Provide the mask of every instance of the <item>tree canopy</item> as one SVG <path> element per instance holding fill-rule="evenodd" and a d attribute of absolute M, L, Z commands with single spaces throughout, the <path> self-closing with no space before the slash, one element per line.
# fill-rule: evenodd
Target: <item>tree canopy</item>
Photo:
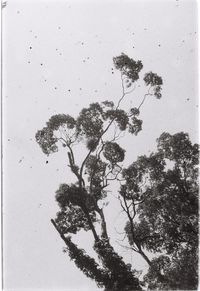
<path fill-rule="evenodd" d="M 55 218 L 51 220 L 66 246 L 65 250 L 76 265 L 84 274 L 106 290 L 142 290 L 142 282 L 140 282 L 130 264 L 125 263 L 123 257 L 116 253 L 110 242 L 110 238 L 107 228 L 108 222 L 104 214 L 104 209 L 100 206 L 99 202 L 107 197 L 109 186 L 112 181 L 118 181 L 120 187 L 119 194 L 119 204 L 127 216 L 128 221 L 125 228 L 131 248 L 141 254 L 148 263 L 150 268 L 143 281 L 151 288 L 157 287 L 163 290 L 167 286 L 174 288 L 176 275 L 186 268 L 185 258 L 189 257 L 192 263 L 191 255 L 196 250 L 197 232 L 198 197 L 197 178 L 198 149 L 197 145 L 192 145 L 187 134 L 181 133 L 174 135 L 163 133 L 158 141 L 158 151 L 148 157 L 142 156 L 125 170 L 122 163 L 126 156 L 126 149 L 122 148 L 120 141 L 124 132 L 136 136 L 142 129 L 142 121 L 139 116 L 146 99 L 151 96 L 160 99 L 162 87 L 162 78 L 155 73 L 150 72 L 143 74 L 143 80 L 146 92 L 141 98 L 140 104 L 128 110 L 123 109 L 123 100 L 137 89 L 136 85 L 141 76 L 143 65 L 141 61 L 135 61 L 123 53 L 113 59 L 115 68 L 120 72 L 122 93 L 116 104 L 112 101 L 106 100 L 100 103 L 95 102 L 90 104 L 87 108 L 83 108 L 77 117 L 64 114 L 58 114 L 51 117 L 46 123 L 45 127 L 36 133 L 36 140 L 45 155 L 53 154 L 63 147 L 67 152 L 68 165 L 77 182 L 67 181 L 59 186 L 55 197 L 60 209 Z M 80 230 L 91 231 L 94 239 L 93 248 L 98 256 L 98 260 L 91 257 L 82 249 L 72 242 L 73 238 Z M 77 142 L 84 150 L 85 156 L 81 162 L 77 159 L 74 149 Z M 163 254 L 150 261 L 145 253 L 144 249 L 151 252 L 159 252 Z M 190 272 L 187 268 L 188 276 L 188 282 L 187 286 L 191 286 L 189 282 L 189 276 Z M 98 225 L 102 226 L 99 232 Z M 179 280 L 182 285 L 183 280 Z"/>

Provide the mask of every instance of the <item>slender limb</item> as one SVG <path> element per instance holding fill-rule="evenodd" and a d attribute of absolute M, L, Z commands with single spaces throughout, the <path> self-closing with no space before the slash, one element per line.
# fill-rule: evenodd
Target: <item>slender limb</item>
<path fill-rule="evenodd" d="M 148 91 L 144 96 L 144 97 L 142 101 L 138 107 L 137 109 L 139 110 L 144 103 L 146 99 L 147 96 L 151 96 L 154 94 L 150 93 L 151 86 Z"/>
<path fill-rule="evenodd" d="M 139 253 L 139 251 L 135 248 L 132 246 L 130 247 L 122 244 L 117 241 L 116 242 L 117 244 L 122 247 L 126 249 L 127 250 L 133 250 L 135 252 Z"/>
<path fill-rule="evenodd" d="M 133 202 L 133 217 L 132 215 L 131 217 L 130 211 L 130 207 L 132 204 L 128 205 L 125 197 L 123 197 L 124 202 L 124 206 L 122 203 L 121 199 L 120 198 L 120 203 L 123 209 L 126 213 L 128 217 L 130 224 L 130 229 L 132 237 L 132 239 L 137 248 L 137 249 L 134 247 L 131 248 L 138 253 L 142 254 L 141 255 L 150 266 L 151 262 L 147 256 L 145 254 L 142 249 L 141 245 L 137 239 L 135 238 L 134 229 L 133 220 L 136 214 L 135 206 Z"/>

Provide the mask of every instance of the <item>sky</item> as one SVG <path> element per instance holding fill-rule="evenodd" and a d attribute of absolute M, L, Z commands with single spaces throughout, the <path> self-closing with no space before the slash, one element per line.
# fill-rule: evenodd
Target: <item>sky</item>
<path fill-rule="evenodd" d="M 156 140 L 163 131 L 173 134 L 180 131 L 188 132 L 193 143 L 198 141 L 197 56 L 197 2 L 192 0 L 134 1 L 87 0 L 33 1 L 8 0 L 2 12 L 3 22 L 2 34 L 3 38 L 3 134 L 3 227 L 3 252 L 4 282 L 5 290 L 83 290 L 97 290 L 96 284 L 83 275 L 62 251 L 64 244 L 50 222 L 58 210 L 55 200 L 55 192 L 61 183 L 71 182 L 73 178 L 67 165 L 63 150 L 46 158 L 35 141 L 35 133 L 44 127 L 46 122 L 54 114 L 63 113 L 77 116 L 81 109 L 91 103 L 109 100 L 117 101 L 121 94 L 120 72 L 113 70 L 113 58 L 123 53 L 136 60 L 141 60 L 144 66 L 141 76 L 150 71 L 155 72 L 163 78 L 163 95 L 161 99 L 149 98 L 142 109 L 143 129 L 137 137 L 125 136 L 122 145 L 126 146 L 127 164 L 136 159 L 138 155 L 147 154 L 156 148 Z M 120 237 L 116 230 L 123 230 L 123 220 L 120 215 L 120 209 L 116 199 L 117 189 L 114 185 L 109 197 L 110 203 L 104 211 L 109 222 L 108 229 L 112 236 L 115 249 L 138 270 L 148 268 L 142 259 L 119 246 L 115 240 Z M 137 106 L 141 103 L 144 87 L 127 96 L 125 106 Z M 90 249 L 92 238 L 90 233 L 81 233 L 77 241 L 81 247 Z M 77 155 L 81 158 L 81 150 L 77 147 Z"/>

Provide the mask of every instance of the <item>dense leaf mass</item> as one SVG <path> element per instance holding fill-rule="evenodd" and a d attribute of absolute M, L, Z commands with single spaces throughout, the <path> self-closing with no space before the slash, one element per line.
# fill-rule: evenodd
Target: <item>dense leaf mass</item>
<path fill-rule="evenodd" d="M 125 150 L 120 147 L 119 144 L 118 144 L 114 142 L 107 142 L 105 145 L 103 154 L 105 158 L 109 161 L 110 161 L 111 164 L 115 164 L 123 161 L 125 156 Z"/>
<path fill-rule="evenodd" d="M 158 277 L 154 269 L 159 267 L 158 259 L 154 260 L 145 281 L 155 288 L 155 284 L 158 284 L 156 288 L 165 289 L 167 285 L 170 290 L 178 288 L 182 290 L 193 289 L 197 284 L 197 266 L 192 261 L 190 256 L 196 257 L 198 241 L 198 163 L 199 152 L 197 143 L 193 145 L 189 139 L 188 135 L 182 132 L 172 135 L 168 133 L 163 133 L 158 140 L 158 151 L 152 154 L 148 157 L 142 156 L 128 168 L 123 171 L 123 175 L 126 181 L 120 191 L 121 195 L 126 195 L 126 199 L 132 199 L 140 201 L 137 208 L 137 212 L 138 222 L 133 223 L 133 231 L 130 221 L 127 224 L 125 229 L 127 233 L 130 245 L 133 245 L 137 239 L 141 246 L 151 252 L 156 253 L 161 252 L 167 254 L 167 264 L 163 257 L 158 257 L 167 269 L 161 271 L 167 276 L 165 282 L 158 283 Z M 193 270 L 193 287 L 190 279 L 191 275 L 189 271 L 185 272 L 187 262 L 188 269 Z M 184 280 L 177 280 L 176 277 L 179 273 L 184 275 Z"/>
<path fill-rule="evenodd" d="M 103 191 L 102 186 L 102 182 L 105 175 L 106 170 L 107 166 L 107 163 L 103 162 L 100 158 L 98 158 L 92 154 L 88 159 L 86 163 L 86 167 L 85 174 L 87 174 L 88 178 L 88 182 L 90 183 L 90 186 L 88 190 L 89 192 L 95 200 L 96 201 L 105 198 L 106 194 L 106 191 Z"/>
<path fill-rule="evenodd" d="M 134 116 L 131 118 L 131 122 L 129 124 L 129 132 L 132 134 L 137 135 L 142 129 L 142 120 L 138 119 L 138 118 Z"/>
<path fill-rule="evenodd" d="M 109 270 L 101 269 L 100 267 L 93 257 L 92 259 L 89 255 L 86 254 L 85 250 L 78 248 L 76 244 L 73 243 L 70 236 L 69 236 L 65 238 L 65 241 L 67 246 L 68 247 L 64 248 L 64 252 L 67 252 L 71 260 L 73 260 L 78 268 L 88 277 L 96 281 L 98 287 L 103 287 L 107 288 L 104 290 L 111 290 L 112 287 L 110 275 L 108 271 Z"/>
<path fill-rule="evenodd" d="M 75 119 L 69 115 L 61 114 L 57 114 L 59 115 L 53 115 L 49 120 L 47 123 L 48 129 L 49 127 L 52 131 L 54 130 L 58 130 L 60 126 L 66 125 L 68 127 L 66 128 L 73 129 L 75 127 L 76 123 Z"/>
<path fill-rule="evenodd" d="M 144 81 L 147 86 L 151 86 L 152 87 L 154 92 L 154 96 L 159 99 L 162 97 L 161 91 L 162 89 L 163 82 L 161 77 L 154 73 L 150 72 L 148 73 L 146 73 L 144 77 Z"/>
<path fill-rule="evenodd" d="M 113 248 L 110 244 L 108 240 L 104 239 L 101 240 L 95 243 L 94 247 L 97 253 L 102 260 L 102 262 L 105 268 L 109 269 L 112 273 L 111 278 L 111 282 L 113 281 L 112 285 L 112 289 L 107 289 L 107 291 L 111 290 L 115 291 L 119 291 L 123 290 L 126 291 L 139 290 L 137 291 L 142 290 L 139 284 L 138 279 L 134 277 L 134 272 L 131 270 L 130 265 L 124 263 L 123 258 L 116 253 Z"/>
<path fill-rule="evenodd" d="M 105 112 L 105 117 L 106 119 L 115 120 L 115 121 L 117 124 L 120 130 L 123 131 L 125 130 L 129 122 L 129 119 L 127 114 L 124 110 L 120 109 L 110 109 L 112 110 L 107 110 L 106 114 Z"/>
<path fill-rule="evenodd" d="M 90 225 L 89 225 L 86 217 L 85 217 L 84 213 L 80 207 L 76 206 L 70 204 L 70 205 L 61 211 L 57 213 L 55 221 L 56 222 L 58 227 L 63 234 L 72 233 L 72 234 L 76 234 L 79 230 L 83 229 L 86 231 L 90 230 Z M 90 210 L 90 215 L 92 222 L 96 222 L 96 216 L 94 212 Z"/>
<path fill-rule="evenodd" d="M 37 132 L 35 137 L 37 142 L 40 146 L 43 152 L 47 155 L 49 155 L 51 153 L 58 151 L 58 149 L 56 145 L 57 140 L 56 136 L 55 138 L 53 132 L 49 127 L 45 127 L 41 130 L 40 130 Z"/>
<path fill-rule="evenodd" d="M 126 54 L 122 53 L 120 56 L 113 58 L 113 61 L 116 69 L 120 70 L 122 73 L 122 75 L 126 76 L 132 82 L 134 82 L 138 80 L 139 78 L 139 74 L 143 67 L 143 65 L 141 61 L 136 61 L 128 57 Z"/>
<path fill-rule="evenodd" d="M 59 188 L 56 192 L 56 196 L 55 197 L 61 209 L 63 209 L 71 204 L 76 206 L 80 206 L 80 207 L 84 204 L 87 199 L 87 193 L 85 189 L 81 189 L 77 186 L 73 184 L 69 185 L 65 184 L 61 184 Z"/>
<path fill-rule="evenodd" d="M 163 84 L 162 78 L 156 74 L 151 72 L 147 73 L 146 72 L 144 79 L 144 80 L 147 86 L 148 85 L 155 86 L 159 86 Z"/>
<path fill-rule="evenodd" d="M 77 133 L 87 137 L 85 138 L 96 138 L 98 139 L 102 133 L 103 129 L 103 117 L 102 119 L 103 110 L 100 104 L 98 103 L 94 103 L 90 104 L 89 108 L 84 108 L 80 113 L 77 119 Z"/>
<path fill-rule="evenodd" d="M 198 250 L 195 246 L 187 247 L 180 247 L 178 252 L 171 257 L 162 255 L 157 258 L 154 258 L 148 272 L 144 277 L 144 281 L 148 284 L 150 290 L 156 290 L 154 289 L 165 290 L 198 290 Z M 159 280 L 158 276 L 158 272 L 162 272 L 163 276 L 163 280 Z"/>

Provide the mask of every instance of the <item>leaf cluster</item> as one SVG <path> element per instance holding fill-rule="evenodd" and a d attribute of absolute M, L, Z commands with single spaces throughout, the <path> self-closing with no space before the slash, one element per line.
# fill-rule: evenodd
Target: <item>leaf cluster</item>
<path fill-rule="evenodd" d="M 85 217 L 84 209 L 87 209 L 89 213 L 92 223 L 97 222 L 96 212 L 94 211 L 95 205 L 94 201 L 91 196 L 87 193 L 85 189 L 81 189 L 76 185 L 73 184 L 69 185 L 65 184 L 61 184 L 59 188 L 56 192 L 56 196 L 55 197 L 57 202 L 60 207 L 61 211 L 57 213 L 56 222 L 58 226 L 62 233 L 76 233 L 80 230 L 83 229 L 86 231 L 90 229 L 90 223 L 89 225 L 86 215 Z"/>
<path fill-rule="evenodd" d="M 143 67 L 143 65 L 141 61 L 136 61 L 128 57 L 126 54 L 122 53 L 120 56 L 113 58 L 113 61 L 116 69 L 120 70 L 124 76 L 125 76 L 132 82 L 134 82 L 138 80 L 139 78 L 139 74 Z"/>

